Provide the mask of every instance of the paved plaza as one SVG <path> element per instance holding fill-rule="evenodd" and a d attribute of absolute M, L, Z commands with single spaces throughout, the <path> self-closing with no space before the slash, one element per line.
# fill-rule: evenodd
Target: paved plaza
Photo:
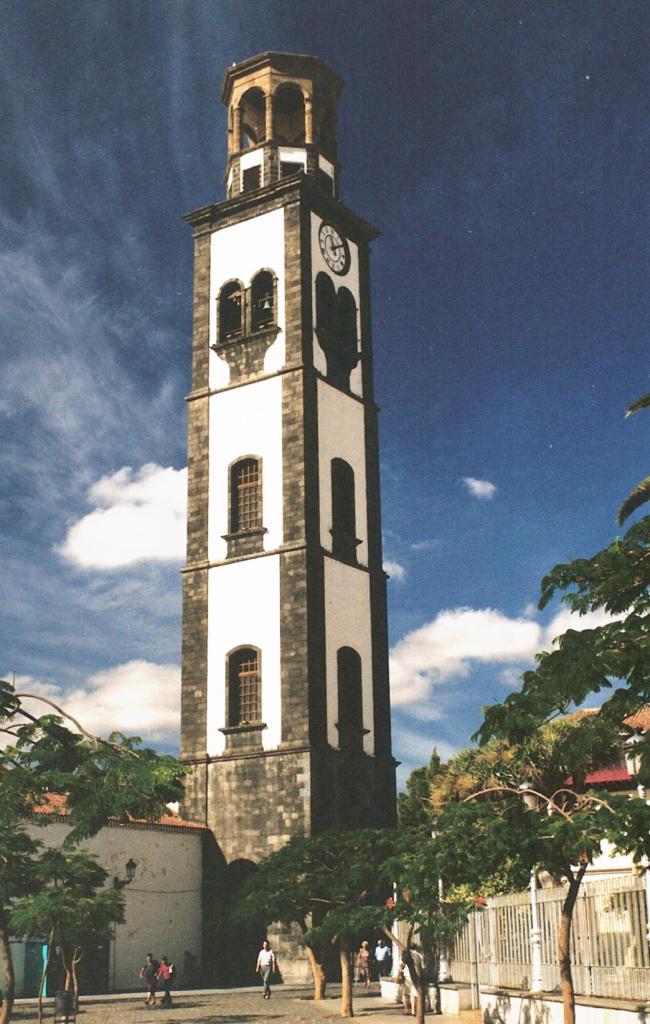
<path fill-rule="evenodd" d="M 310 1024 L 340 1019 L 340 986 L 333 985 L 327 999 L 316 1004 L 311 997 L 311 988 L 276 987 L 270 1001 L 263 1000 L 259 989 L 214 990 L 202 992 L 175 992 L 173 1009 L 144 1006 L 144 995 L 135 994 L 82 998 L 77 1024 L 202 1024 Z M 390 1024 L 403 1019 L 400 1007 L 389 1005 L 380 999 L 378 992 L 354 995 L 354 1017 L 364 1017 L 374 1024 Z M 35 1001 L 18 1001 L 13 1018 L 22 1024 L 37 1021 Z M 459 1018 L 426 1015 L 437 1024 L 454 1021 L 459 1024 Z M 53 1002 L 48 999 L 44 1016 L 48 1024 L 53 1020 Z M 471 1024 L 480 1020 L 479 1015 L 462 1015 L 461 1022 Z"/>

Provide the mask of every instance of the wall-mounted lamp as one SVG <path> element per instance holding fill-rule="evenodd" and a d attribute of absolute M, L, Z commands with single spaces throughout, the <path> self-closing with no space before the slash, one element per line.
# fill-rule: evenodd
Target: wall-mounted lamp
<path fill-rule="evenodd" d="M 126 878 L 124 880 L 114 875 L 113 882 L 113 889 L 122 889 L 133 881 L 135 876 L 137 866 L 137 862 L 130 858 L 125 865 Z"/>

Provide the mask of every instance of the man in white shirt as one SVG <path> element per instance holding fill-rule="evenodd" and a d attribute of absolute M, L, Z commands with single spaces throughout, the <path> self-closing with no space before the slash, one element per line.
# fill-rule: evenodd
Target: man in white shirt
<path fill-rule="evenodd" d="M 276 960 L 275 955 L 269 944 L 268 940 L 264 940 L 257 958 L 256 971 L 261 974 L 263 985 L 263 996 L 266 1000 L 271 997 L 270 980 L 271 975 L 276 969 Z"/>
<path fill-rule="evenodd" d="M 384 977 L 389 976 L 391 967 L 391 950 L 389 946 L 385 944 L 384 939 L 379 939 L 374 953 L 374 957 L 377 964 L 379 976 Z"/>

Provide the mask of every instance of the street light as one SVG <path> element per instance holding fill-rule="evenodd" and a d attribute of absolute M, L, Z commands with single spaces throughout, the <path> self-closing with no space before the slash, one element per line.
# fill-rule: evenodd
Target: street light
<path fill-rule="evenodd" d="M 538 796 L 533 791 L 533 783 L 524 780 L 518 787 L 519 791 L 520 791 L 527 810 L 538 810 Z"/>
<path fill-rule="evenodd" d="M 132 882 L 135 876 L 137 866 L 137 862 L 130 858 L 125 865 L 126 879 L 121 879 L 117 876 L 113 876 L 113 888 L 117 890 L 122 889 Z"/>
<path fill-rule="evenodd" d="M 646 803 L 646 788 L 639 778 L 643 768 L 640 746 L 644 741 L 644 735 L 637 733 L 633 733 L 624 741 L 624 754 L 627 771 L 636 782 L 638 797 Z M 645 872 L 646 916 L 647 920 L 646 939 L 650 944 L 650 862 L 644 854 L 640 863 Z"/>
<path fill-rule="evenodd" d="M 644 785 L 639 779 L 642 769 L 642 754 L 639 746 L 644 742 L 644 736 L 639 733 L 633 733 L 624 741 L 624 754 L 626 767 L 629 774 L 636 782 L 639 799 L 646 800 L 646 790 Z"/>

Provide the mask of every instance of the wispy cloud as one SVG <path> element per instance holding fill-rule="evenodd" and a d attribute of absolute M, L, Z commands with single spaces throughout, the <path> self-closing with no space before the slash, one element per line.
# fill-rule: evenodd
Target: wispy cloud
<path fill-rule="evenodd" d="M 406 570 L 404 566 L 392 560 L 384 560 L 383 567 L 386 573 L 393 579 L 400 582 L 404 582 L 406 575 Z"/>
<path fill-rule="evenodd" d="M 91 512 L 72 525 L 58 551 L 67 561 L 81 568 L 102 570 L 128 566 L 140 561 L 181 561 L 185 553 L 185 538 L 187 471 L 147 464 L 135 473 L 131 467 L 124 467 L 112 475 L 103 477 L 88 490 L 88 501 L 96 506 Z"/>
<path fill-rule="evenodd" d="M 134 660 L 91 675 L 81 687 L 66 690 L 56 683 L 23 676 L 16 677 L 16 687 L 18 691 L 49 699 L 75 718 L 88 731 L 104 737 L 115 730 L 128 735 L 139 735 L 148 742 L 160 743 L 168 746 L 177 744 L 180 718 L 180 668 L 175 665 L 162 665 L 142 660 Z M 51 711 L 42 701 L 26 701 L 26 709 L 39 714 Z"/>
<path fill-rule="evenodd" d="M 480 499 L 488 500 L 493 498 L 496 493 L 497 489 L 496 485 L 488 480 L 484 480 L 472 477 L 463 477 L 462 481 L 471 495 Z"/>
<path fill-rule="evenodd" d="M 430 551 L 434 550 L 440 546 L 441 540 L 437 538 L 432 538 L 428 539 L 424 539 L 419 541 L 413 542 L 409 545 L 410 550 L 417 552 Z"/>

